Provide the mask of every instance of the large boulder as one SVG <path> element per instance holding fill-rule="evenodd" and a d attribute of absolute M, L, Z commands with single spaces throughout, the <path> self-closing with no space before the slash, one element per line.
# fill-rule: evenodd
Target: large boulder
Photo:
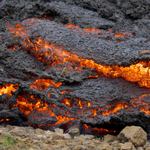
<path fill-rule="evenodd" d="M 133 143 L 135 147 L 136 146 L 137 147 L 145 145 L 145 144 L 147 140 L 147 134 L 141 127 L 137 126 L 127 126 L 119 133 L 118 138 L 121 142 L 125 142 L 129 141 Z"/>

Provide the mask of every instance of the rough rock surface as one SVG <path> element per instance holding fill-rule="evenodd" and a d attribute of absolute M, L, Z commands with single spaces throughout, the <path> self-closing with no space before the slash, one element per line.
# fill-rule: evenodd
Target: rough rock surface
<path fill-rule="evenodd" d="M 35 128 L 40 127 L 44 129 L 49 129 L 53 131 L 55 127 L 62 127 L 67 131 L 74 126 L 78 126 L 81 132 L 85 124 L 95 127 L 100 127 L 119 131 L 127 125 L 140 125 L 146 132 L 150 132 L 150 113 L 148 109 L 150 105 L 149 99 L 150 97 L 150 92 L 148 88 L 144 88 L 141 83 L 145 77 L 144 84 L 150 85 L 149 66 L 150 54 L 149 56 L 150 42 L 150 36 L 149 32 L 150 28 L 150 4 L 149 0 L 140 0 L 138 1 L 132 0 L 42 0 L 0 0 L 0 86 L 2 91 L 0 95 L 0 116 L 1 124 L 8 124 L 24 126 L 30 125 Z M 58 50 L 62 51 L 66 49 L 68 58 L 73 55 L 71 67 L 74 68 L 70 71 L 68 62 L 56 63 L 56 56 L 61 56 L 65 53 L 58 54 Z M 46 83 L 47 87 L 41 85 L 40 90 L 30 87 L 34 82 L 39 83 L 37 79 L 51 80 L 56 83 L 61 82 L 61 86 L 57 87 Z M 45 48 L 36 43 L 38 37 L 47 42 L 56 46 L 56 47 L 46 49 L 49 52 L 56 48 L 55 52 L 45 55 Z M 26 27 L 24 35 L 16 35 L 10 32 L 9 25 L 12 27 L 19 27 L 18 23 L 22 27 Z M 133 68 L 132 72 L 139 70 L 133 74 L 129 74 L 129 78 L 125 76 L 126 71 L 120 72 L 121 69 L 127 67 L 127 71 L 140 61 L 145 65 L 139 64 L 136 69 Z M 52 139 L 70 139 L 70 135 L 56 134 L 52 135 L 50 132 L 46 133 Z M 5 93 L 8 84 L 12 84 L 15 89 Z M 92 67 L 88 67 L 81 62 L 81 59 L 88 63 L 90 59 Z M 112 77 L 112 73 L 118 69 L 119 74 L 116 78 Z M 144 68 L 144 73 L 139 74 L 140 79 L 136 78 L 137 73 Z M 37 129 L 38 138 L 41 138 L 43 132 Z M 111 66 L 110 73 L 104 72 Z M 73 29 L 68 27 L 69 24 L 73 24 Z M 99 73 L 99 68 L 106 66 Z M 98 143 L 91 143 L 91 148 Z M 80 146 L 75 149 L 84 149 L 84 147 Z M 77 65 L 80 65 L 80 69 L 76 71 Z M 80 61 L 74 61 L 75 58 L 80 58 Z M 62 61 L 62 56 L 57 60 Z M 131 83 L 130 77 L 134 78 Z M 69 68 L 63 71 L 64 67 Z M 39 46 L 40 51 L 36 51 Z M 112 68 L 117 65 L 117 68 Z M 94 130 L 89 132 L 94 133 Z"/>
<path fill-rule="evenodd" d="M 147 140 L 147 134 L 141 127 L 133 126 L 128 126 L 126 127 L 119 133 L 118 138 L 120 140 L 123 142 L 130 141 L 135 145 L 133 146 L 139 147 L 145 145 L 145 144 Z"/>
<path fill-rule="evenodd" d="M 146 150 L 150 149 L 150 142 L 146 141 L 146 143 L 141 146 L 135 146 L 135 142 L 134 144 L 130 139 L 128 139 L 124 142 L 120 141 L 119 136 L 115 135 L 107 135 L 99 137 L 99 138 L 92 135 L 75 135 L 77 136 L 68 138 L 63 138 L 69 133 L 58 133 L 58 130 L 63 130 L 58 128 L 57 128 L 56 132 L 52 132 L 48 130 L 43 130 L 43 132 L 42 133 L 41 129 L 34 129 L 31 127 L 20 127 L 7 125 L 6 127 L 0 126 L 0 149 L 3 150 L 54 150 Z M 106 142 L 106 137 L 112 138 L 111 140 L 107 141 Z M 9 142 L 9 146 L 8 143 L 9 138 L 13 141 Z M 125 128 L 126 131 L 128 132 L 127 128 Z M 60 138 L 56 138 L 56 136 L 58 137 Z M 40 130 L 40 135 L 39 133 Z"/>

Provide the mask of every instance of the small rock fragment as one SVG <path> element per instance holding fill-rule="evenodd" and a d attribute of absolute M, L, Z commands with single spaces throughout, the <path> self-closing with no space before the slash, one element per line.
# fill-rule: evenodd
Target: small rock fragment
<path fill-rule="evenodd" d="M 18 42 L 18 40 L 19 36 L 17 35 L 13 35 L 12 37 L 12 41 L 17 42 Z"/>
<path fill-rule="evenodd" d="M 125 142 L 125 143 L 120 145 L 120 149 L 123 150 L 132 150 L 132 146 L 133 146 L 131 142 Z"/>
<path fill-rule="evenodd" d="M 68 74 L 67 68 L 65 67 L 62 71 L 61 76 L 67 76 Z"/>
<path fill-rule="evenodd" d="M 35 128 L 35 133 L 39 135 L 44 135 L 44 131 L 41 129 L 37 128 L 36 130 Z"/>
<path fill-rule="evenodd" d="M 59 140 L 64 139 L 64 136 L 62 135 L 57 134 L 53 134 L 52 139 L 55 140 Z"/>
<path fill-rule="evenodd" d="M 150 142 L 147 141 L 143 148 L 145 149 L 150 148 Z"/>
<path fill-rule="evenodd" d="M 78 136 L 76 138 L 75 136 L 72 142 L 73 145 L 81 145 L 86 141 L 84 139 Z"/>
<path fill-rule="evenodd" d="M 143 147 L 138 147 L 137 150 L 144 150 Z"/>
<path fill-rule="evenodd" d="M 92 135 L 81 135 L 79 136 L 86 140 L 90 140 L 94 138 L 94 136 Z"/>
<path fill-rule="evenodd" d="M 69 150 L 71 149 L 67 146 L 63 148 L 61 149 L 63 150 Z"/>
<path fill-rule="evenodd" d="M 139 52 L 139 56 L 141 53 L 142 55 L 149 54 L 150 54 L 150 51 L 148 50 L 143 51 Z"/>
<path fill-rule="evenodd" d="M 104 136 L 104 142 L 111 142 L 116 140 L 117 138 L 118 137 L 108 134 Z"/>
<path fill-rule="evenodd" d="M 72 149 L 75 150 L 87 150 L 87 147 L 83 145 L 77 145 Z"/>
<path fill-rule="evenodd" d="M 97 147 L 101 150 L 112 150 L 112 145 L 111 147 L 108 143 L 104 143 L 99 146 Z"/>
<path fill-rule="evenodd" d="M 70 134 L 72 138 L 76 136 L 79 136 L 80 134 L 80 132 L 78 128 L 72 128 L 74 129 L 70 129 L 68 133 Z"/>
<path fill-rule="evenodd" d="M 71 134 L 65 133 L 67 134 L 63 134 L 61 135 L 65 138 L 63 139 L 70 140 L 72 139 L 70 135 Z"/>
<path fill-rule="evenodd" d="M 55 129 L 55 133 L 59 134 L 63 134 L 64 131 L 62 130 L 64 129 L 56 128 Z"/>
<path fill-rule="evenodd" d="M 52 139 L 53 134 L 57 134 L 53 132 L 48 130 L 48 131 L 45 132 L 45 136 L 50 139 Z"/>
<path fill-rule="evenodd" d="M 119 142 L 116 140 L 117 141 L 113 141 L 111 144 L 112 147 L 118 147 Z"/>

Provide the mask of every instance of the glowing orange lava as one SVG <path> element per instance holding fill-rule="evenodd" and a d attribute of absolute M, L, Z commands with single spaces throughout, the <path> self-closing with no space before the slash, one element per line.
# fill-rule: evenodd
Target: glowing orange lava
<path fill-rule="evenodd" d="M 0 122 L 3 122 L 10 121 L 10 119 L 0 119 Z"/>
<path fill-rule="evenodd" d="M 30 26 L 24 26 L 27 24 L 32 25 L 36 23 L 36 18 L 35 23 L 31 23 L 29 19 L 20 24 L 17 24 L 14 28 L 7 25 L 11 32 L 22 37 L 21 41 L 27 52 L 31 52 L 37 59 L 47 64 L 48 67 L 54 66 L 60 63 L 63 64 L 67 64 L 67 69 L 70 71 L 82 71 L 85 67 L 96 71 L 98 75 L 94 76 L 91 75 L 86 78 L 96 78 L 101 75 L 108 77 L 115 78 L 121 77 L 128 81 L 133 82 L 137 82 L 141 87 L 145 87 L 150 88 L 150 62 L 144 62 L 140 61 L 133 64 L 129 66 L 119 66 L 115 65 L 107 66 L 99 64 L 94 61 L 95 60 L 82 58 L 77 55 L 63 49 L 63 46 L 56 46 L 55 44 L 44 41 L 40 38 L 34 39 L 34 42 L 28 38 L 28 31 L 30 30 Z M 62 105 L 65 105 L 68 109 L 64 114 L 64 116 L 59 114 L 58 112 L 54 112 L 52 108 L 56 108 L 56 104 L 50 104 L 47 102 L 43 101 L 38 97 L 26 93 L 17 97 L 17 104 L 13 106 L 18 106 L 19 110 L 25 114 L 29 116 L 35 109 L 42 114 L 46 114 L 54 117 L 58 120 L 56 124 L 60 124 L 72 120 L 77 120 L 77 116 L 80 117 L 85 114 L 91 114 L 88 118 L 95 117 L 99 115 L 106 116 L 106 115 L 115 114 L 119 113 L 120 110 L 128 110 L 133 108 L 135 112 L 139 107 L 139 110 L 144 112 L 150 116 L 149 103 L 142 101 L 146 96 L 150 96 L 149 94 L 142 95 L 138 98 L 130 100 L 130 105 L 129 103 L 125 104 L 120 102 L 121 103 L 115 103 L 113 107 L 110 105 L 106 105 L 106 107 L 102 108 L 99 107 L 98 104 L 93 104 L 97 107 L 92 108 L 92 103 L 81 100 L 79 98 L 69 99 L 63 97 L 61 100 Z M 59 82 L 57 84 L 50 79 L 38 79 L 29 87 L 40 91 L 45 90 L 51 85 L 53 85 L 55 89 L 63 84 Z M 1 88 L 0 95 L 5 94 L 11 94 L 11 90 L 12 91 L 18 90 L 11 83 L 6 86 Z M 82 29 L 82 32 L 92 32 L 101 33 L 101 31 L 97 29 L 90 28 Z M 127 32 L 122 33 L 118 33 L 113 36 L 115 37 L 121 37 L 131 35 Z M 80 27 L 71 24 L 66 26 L 68 28 L 77 30 L 81 31 Z M 76 116 L 71 117 L 73 116 L 69 110 L 76 106 Z M 94 128 L 91 130 L 98 132 L 108 132 L 107 128 L 106 130 L 102 129 Z M 61 92 L 62 96 L 65 92 L 72 93 L 66 90 Z M 50 93 L 48 93 L 48 97 L 50 97 Z M 114 133 L 116 131 L 110 131 Z M 108 32 L 112 32 L 111 30 Z"/>
<path fill-rule="evenodd" d="M 51 54 L 55 53 L 55 62 L 52 63 L 52 65 L 54 65 L 58 63 L 63 63 L 61 64 L 68 63 L 70 66 L 70 68 L 73 68 L 74 64 L 76 64 L 78 65 L 74 68 L 78 71 L 81 71 L 83 67 L 87 67 L 88 68 L 93 69 L 99 73 L 100 74 L 102 74 L 108 77 L 116 78 L 117 77 L 121 77 L 128 81 L 133 82 L 137 82 L 141 87 L 145 87 L 150 88 L 150 72 L 149 68 L 150 64 L 149 62 L 141 62 L 134 64 L 130 65 L 129 67 L 119 66 L 104 66 L 100 64 L 95 63 L 94 60 L 92 60 L 81 58 L 77 55 L 69 52 L 68 51 L 59 49 L 59 47 L 54 45 L 55 44 L 50 44 L 46 42 L 42 41 L 42 39 L 38 39 L 37 42 L 37 43 L 40 47 L 45 48 L 45 54 L 43 51 L 43 55 L 44 54 L 47 56 L 51 53 L 47 50 L 50 49 L 52 50 Z M 40 55 L 36 55 L 38 53 L 37 49 L 35 55 L 39 60 L 42 58 L 38 56 Z"/>
<path fill-rule="evenodd" d="M 74 91 L 69 91 L 65 90 L 60 92 L 62 93 L 60 94 L 68 93 L 72 93 Z"/>
<path fill-rule="evenodd" d="M 130 32 L 126 31 L 122 33 L 117 33 L 114 35 L 112 36 L 115 37 L 123 37 L 126 36 L 124 37 L 129 36 L 132 34 Z"/>
<path fill-rule="evenodd" d="M 0 87 L 0 95 L 4 94 L 8 94 L 10 98 L 11 94 L 12 96 L 11 91 L 15 92 L 18 88 L 18 84 L 14 84 L 16 85 L 10 83 L 6 83 L 6 84 Z"/>
<path fill-rule="evenodd" d="M 83 125 L 83 131 L 92 131 L 93 134 L 113 134 L 117 132 L 116 130 L 110 130 L 102 128 L 98 128 L 96 127 L 92 128 L 91 126 L 84 124 Z"/>
<path fill-rule="evenodd" d="M 96 75 L 94 76 L 91 75 L 86 78 L 98 78 L 99 75 Z"/>
<path fill-rule="evenodd" d="M 67 111 L 68 115 L 63 116 L 59 114 L 55 114 L 52 110 L 54 107 L 56 110 L 56 106 L 55 104 L 51 104 L 45 101 L 43 101 L 38 97 L 33 96 L 35 95 L 31 95 L 27 93 L 26 93 L 22 95 L 18 95 L 17 100 L 17 104 L 13 106 L 18 106 L 18 109 L 25 114 L 28 115 L 34 111 L 36 110 L 39 114 L 40 113 L 44 115 L 45 113 L 48 117 L 52 116 L 56 118 L 58 120 L 56 124 L 55 125 L 70 121 L 71 120 L 75 120 L 75 118 L 73 118 L 69 117 L 69 111 L 68 113 Z"/>
<path fill-rule="evenodd" d="M 31 88 L 41 91 L 41 90 L 45 90 L 51 85 L 55 86 L 53 87 L 56 88 L 62 85 L 62 83 L 60 82 L 56 83 L 54 82 L 50 79 L 37 79 L 31 86 L 30 84 L 30 88 Z"/>

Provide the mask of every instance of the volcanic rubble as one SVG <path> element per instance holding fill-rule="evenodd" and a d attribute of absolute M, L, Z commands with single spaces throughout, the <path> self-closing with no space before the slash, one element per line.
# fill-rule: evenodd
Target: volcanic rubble
<path fill-rule="evenodd" d="M 85 132 L 84 127 L 89 126 L 90 131 L 85 131 L 91 133 L 93 128 L 103 128 L 116 133 L 128 125 L 140 125 L 148 134 L 150 130 L 150 116 L 149 103 L 150 94 L 149 90 L 150 86 L 150 73 L 149 69 L 150 49 L 150 24 L 150 2 L 147 0 L 139 0 L 138 2 L 134 0 L 79 0 L 26 0 L 0 0 L 0 96 L 0 118 L 1 124 L 5 125 L 9 124 L 13 125 L 38 127 L 44 129 L 48 129 L 53 130 L 57 127 L 62 128 L 66 131 L 71 128 L 78 127 L 83 132 Z"/>

